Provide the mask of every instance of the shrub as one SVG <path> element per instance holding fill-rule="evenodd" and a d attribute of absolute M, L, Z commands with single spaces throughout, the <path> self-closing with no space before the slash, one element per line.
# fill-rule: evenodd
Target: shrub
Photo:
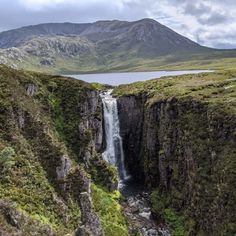
<path fill-rule="evenodd" d="M 106 236 L 120 236 L 120 235 L 124 236 L 128 235 L 128 230 L 127 223 L 125 218 L 120 203 L 119 205 L 120 194 L 118 191 L 110 192 L 108 192 L 99 187 L 95 185 L 93 185 L 93 200 L 95 209 L 98 213 L 101 218 L 103 228 Z"/>
<path fill-rule="evenodd" d="M 165 207 L 165 203 L 164 199 L 160 196 L 159 192 L 156 190 L 157 191 L 153 191 L 151 195 L 151 202 L 153 211 L 158 215 L 161 216 L 163 215 Z"/>
<path fill-rule="evenodd" d="M 169 225 L 171 228 L 171 232 L 173 236 L 186 236 L 188 235 L 184 226 L 184 217 L 179 215 L 171 208 L 166 208 L 164 212 L 164 216 L 166 221 Z"/>
<path fill-rule="evenodd" d="M 14 149 L 10 147 L 5 147 L 0 153 L 0 162 L 1 172 L 4 173 L 8 172 L 15 163 L 14 159 L 15 153 Z"/>

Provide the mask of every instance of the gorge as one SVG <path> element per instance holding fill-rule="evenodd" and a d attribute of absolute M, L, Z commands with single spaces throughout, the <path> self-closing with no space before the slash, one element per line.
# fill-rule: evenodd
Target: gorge
<path fill-rule="evenodd" d="M 139 232 L 143 235 L 147 235 L 158 236 L 158 235 L 169 236 L 169 233 L 166 225 L 161 227 L 156 224 L 155 220 L 153 220 L 151 216 L 151 212 L 149 194 L 142 189 L 142 186 L 138 186 L 138 184 L 132 176 L 128 176 L 127 173 L 124 162 L 124 155 L 123 144 L 122 139 L 120 135 L 120 128 L 116 98 L 113 98 L 111 94 L 114 89 L 108 89 L 107 91 L 102 91 L 100 95 L 102 99 L 103 107 L 103 113 L 105 130 L 105 134 L 106 148 L 102 155 L 103 159 L 113 165 L 117 167 L 119 178 L 118 188 L 127 202 L 124 206 L 124 212 L 126 216 L 129 221 L 131 235 Z"/>
<path fill-rule="evenodd" d="M 235 214 L 235 198 L 236 112 L 235 108 L 236 84 L 235 71 L 225 71 L 168 77 L 149 81 L 117 86 L 105 93 L 100 90 L 107 90 L 106 86 L 101 89 L 82 81 L 64 77 L 26 71 L 19 71 L 0 65 L 0 154 L 1 158 L 0 167 L 1 172 L 0 191 L 0 235 L 103 235 L 107 236 L 146 235 L 167 235 L 164 226 L 168 227 L 171 235 L 234 235 L 236 223 Z M 136 197 L 124 199 L 117 190 L 118 181 L 123 179 L 129 174 L 145 189 L 144 193 Z M 151 231 L 153 224 L 148 228 L 141 226 L 144 222 L 140 220 L 140 216 L 149 217 L 161 230 L 157 232 Z M 134 203 L 142 198 L 149 204 L 141 209 Z M 119 171 L 107 162 L 103 158 L 116 165 Z M 130 220 L 128 213 L 138 218 Z"/>

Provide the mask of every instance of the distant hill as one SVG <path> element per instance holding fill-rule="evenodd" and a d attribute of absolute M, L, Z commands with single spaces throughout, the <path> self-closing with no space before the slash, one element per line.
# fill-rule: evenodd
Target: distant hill
<path fill-rule="evenodd" d="M 12 65 L 14 67 L 53 72 L 75 72 L 98 71 L 123 70 L 134 70 L 157 69 L 168 65 L 177 67 L 179 62 L 183 65 L 190 61 L 209 60 L 202 65 L 206 66 L 210 64 L 212 60 L 218 60 L 224 58 L 236 58 L 236 50 L 220 50 L 204 47 L 184 37 L 165 26 L 152 19 L 143 19 L 135 22 L 117 21 L 100 21 L 93 23 L 78 24 L 68 23 L 52 23 L 29 26 L 7 31 L 0 33 L 0 63 Z M 195 66 L 188 63 L 187 67 Z M 202 68 L 202 66 L 198 64 L 198 68 Z"/>

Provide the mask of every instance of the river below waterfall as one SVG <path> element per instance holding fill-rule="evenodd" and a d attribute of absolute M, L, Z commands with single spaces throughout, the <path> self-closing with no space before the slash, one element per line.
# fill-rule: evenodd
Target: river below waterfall
<path fill-rule="evenodd" d="M 119 183 L 118 188 L 122 194 L 125 199 L 122 204 L 124 209 L 124 212 L 128 220 L 129 224 L 129 230 L 131 235 L 138 233 L 144 236 L 170 236 L 168 229 L 166 225 L 157 225 L 155 220 L 152 215 L 150 204 L 150 194 L 143 189 L 143 185 L 135 181 L 128 173 L 125 167 L 125 157 L 124 155 L 122 139 L 120 135 L 120 129 L 118 113 L 117 104 L 116 98 L 112 97 L 112 89 L 105 91 L 101 92 L 100 96 L 101 96 L 103 105 L 104 121 L 105 131 L 106 145 L 106 149 L 103 153 L 102 156 L 104 160 L 117 167 L 119 175 Z"/>

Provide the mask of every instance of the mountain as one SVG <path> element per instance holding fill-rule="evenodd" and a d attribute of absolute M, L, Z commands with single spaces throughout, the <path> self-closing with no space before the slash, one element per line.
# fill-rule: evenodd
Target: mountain
<path fill-rule="evenodd" d="M 133 22 L 128 22 L 113 20 L 115 21 L 100 21 L 93 23 L 84 24 L 62 23 L 53 23 L 30 26 L 4 32 L 0 33 L 0 48 L 18 47 L 36 37 L 40 37 L 44 36 L 49 37 L 58 36 L 77 37 L 75 36 L 85 37 L 95 43 L 99 43 L 101 46 L 109 42 L 109 46 L 115 47 L 110 49 L 111 51 L 121 47 L 129 50 L 135 48 L 140 50 L 151 49 L 156 53 L 164 53 L 171 52 L 174 50 L 193 50 L 197 48 L 200 49 L 200 46 L 192 41 L 176 33 L 168 28 L 153 20 L 149 19 L 145 19 Z M 115 41 L 111 46 L 109 41 Z"/>
<path fill-rule="evenodd" d="M 181 62 L 197 60 L 205 60 L 223 58 L 235 58 L 236 54 L 236 50 L 220 50 L 204 47 L 184 37 L 165 26 L 152 19 L 143 19 L 138 21 L 132 22 L 114 20 L 112 21 L 100 21 L 93 23 L 78 24 L 68 23 L 52 23 L 29 26 L 7 31 L 0 33 L 0 63 L 9 64 L 15 67 L 38 70 L 60 72 L 65 72 L 119 70 L 143 70 L 142 67 L 154 67 Z"/>

